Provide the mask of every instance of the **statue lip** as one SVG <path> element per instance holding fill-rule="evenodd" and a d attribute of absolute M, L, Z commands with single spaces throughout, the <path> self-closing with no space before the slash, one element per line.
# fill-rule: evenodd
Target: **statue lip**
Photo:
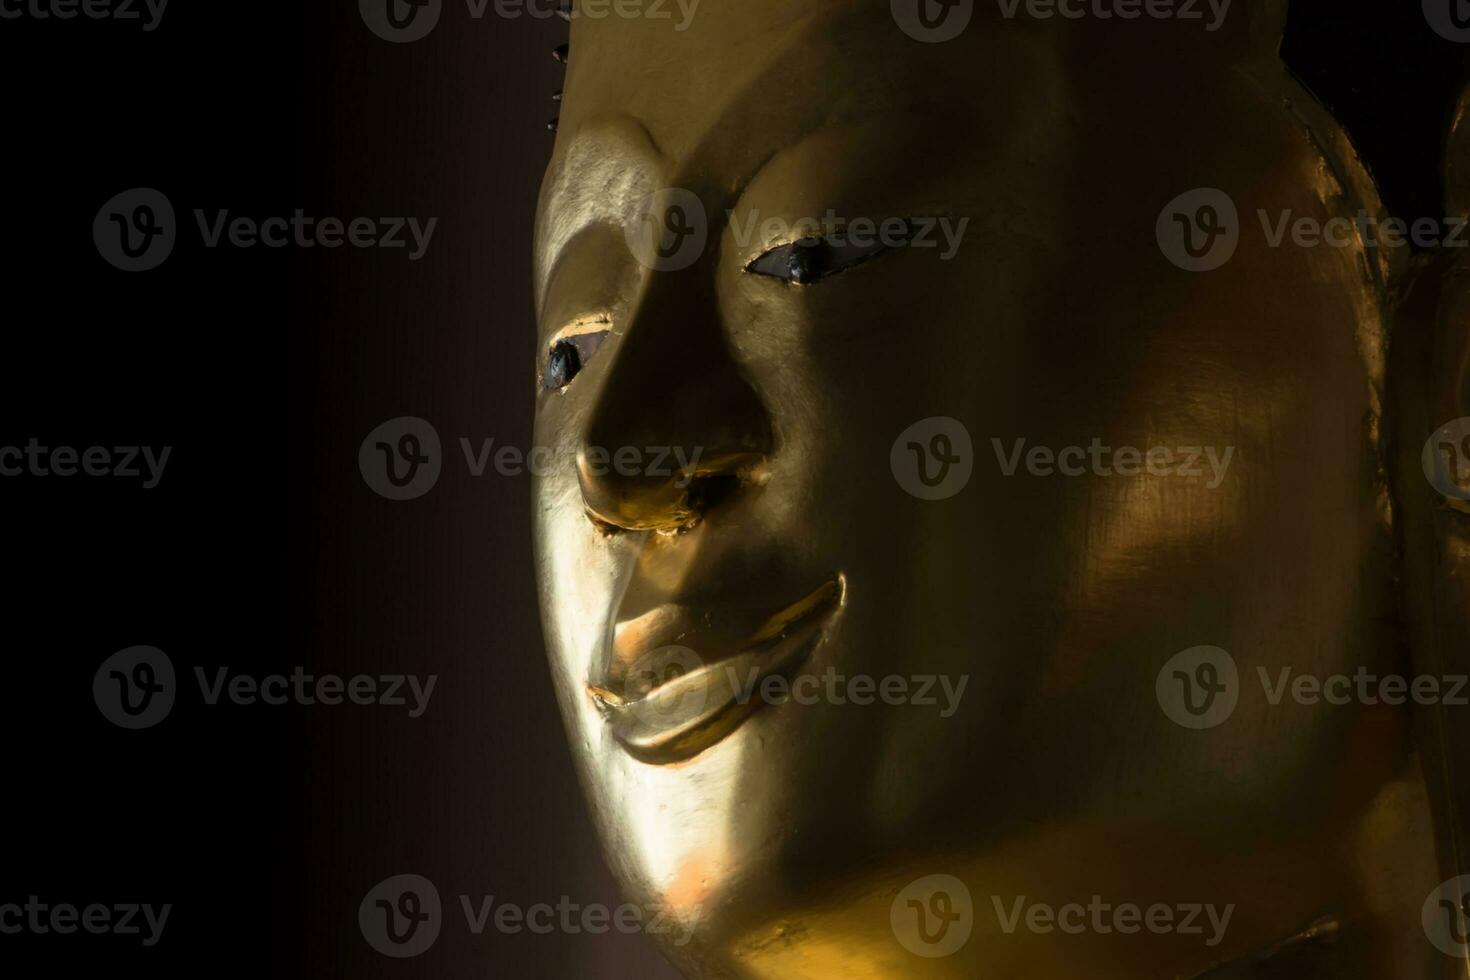
<path fill-rule="evenodd" d="M 588 684 L 588 692 L 608 721 L 613 737 L 635 758 L 653 764 L 670 764 L 694 757 L 727 737 L 765 703 L 758 686 L 768 675 L 793 673 L 824 637 L 834 617 L 845 601 L 846 578 L 839 573 L 800 599 L 759 620 L 753 629 L 732 634 L 731 625 L 749 618 L 747 609 L 728 612 L 723 617 L 679 604 L 667 604 L 616 625 L 612 660 L 602 681 Z"/>

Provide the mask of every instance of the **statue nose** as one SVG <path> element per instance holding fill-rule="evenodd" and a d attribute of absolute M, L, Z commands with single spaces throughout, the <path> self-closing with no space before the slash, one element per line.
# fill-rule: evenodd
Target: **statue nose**
<path fill-rule="evenodd" d="M 763 452 L 736 450 L 708 450 L 701 446 L 654 446 L 646 447 L 623 447 L 611 453 L 602 447 L 584 447 L 578 456 L 578 477 L 588 513 L 601 522 L 623 530 L 644 531 L 671 531 L 693 526 L 710 510 L 737 493 L 753 469 L 765 457 Z"/>
<path fill-rule="evenodd" d="M 772 451 L 772 427 L 762 401 L 737 369 L 720 322 L 711 272 L 703 262 L 691 269 L 654 275 L 616 350 L 598 400 L 587 421 L 577 460 L 580 488 L 590 517 L 619 529 L 672 531 L 694 525 L 709 511 L 739 495 L 754 470 Z"/>

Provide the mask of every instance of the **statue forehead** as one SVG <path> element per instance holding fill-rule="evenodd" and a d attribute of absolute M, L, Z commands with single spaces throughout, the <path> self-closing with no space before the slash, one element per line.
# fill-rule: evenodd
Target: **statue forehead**
<path fill-rule="evenodd" d="M 801 144 L 815 132 L 931 98 L 945 86 L 930 87 L 918 77 L 934 80 L 933 47 L 915 44 L 896 28 L 885 5 L 838 0 L 789 7 L 762 0 L 743 5 L 718 0 L 702 0 L 685 31 L 666 20 L 612 17 L 574 20 L 568 74 L 556 147 L 543 184 L 537 233 L 537 286 L 544 286 L 547 270 L 566 242 L 591 224 L 628 225 L 641 199 L 665 186 L 688 187 L 714 198 L 731 191 L 783 149 Z M 904 56 L 905 48 L 926 48 L 930 58 Z M 890 81 L 906 72 L 914 78 L 901 84 Z"/>
<path fill-rule="evenodd" d="M 1226 65 L 1250 57 L 1274 58 L 1285 16 L 1286 0 L 1067 0 L 960 0 L 969 12 L 964 29 L 948 40 L 933 43 L 914 36 L 903 7 L 938 6 L 931 0 L 649 0 L 577 0 L 560 128 L 563 134 L 574 137 L 583 122 L 616 113 L 635 117 L 665 154 L 676 158 L 697 145 L 740 104 L 753 103 L 774 117 L 790 102 L 837 104 L 894 94 L 963 101 L 997 97 L 1011 85 L 1005 51 L 1014 46 L 1051 51 L 1062 71 L 1090 46 L 1115 53 L 1113 70 L 1129 66 L 1147 73 L 1150 52 L 1186 48 Z M 1222 14 L 1219 29 L 1205 30 L 1205 21 L 1123 19 L 1117 14 L 1070 19 L 1055 12 L 1042 18 L 1027 12 L 1036 3 L 1086 10 L 1131 4 L 1135 12 L 1154 4 L 1206 18 Z"/>
<path fill-rule="evenodd" d="M 839 65 L 824 55 L 855 18 L 882 23 L 855 0 L 829 0 L 800 4 L 779 4 L 771 0 L 686 0 L 682 10 L 674 0 L 666 0 L 661 11 L 670 18 L 583 15 L 574 22 L 557 149 L 600 128 L 611 115 L 636 120 L 658 151 L 672 162 L 689 157 L 742 103 L 765 100 L 775 116 L 780 106 L 796 99 L 810 100 L 841 92 L 841 79 L 834 74 Z M 798 91 L 762 85 L 762 79 L 779 74 L 781 65 L 799 66 L 819 59 L 825 62 L 821 79 L 809 76 Z M 637 0 L 638 9 L 651 10 L 653 0 Z"/>
<path fill-rule="evenodd" d="M 960 145 L 980 134 L 991 141 L 1047 106 L 1063 105 L 1077 49 L 1121 38 L 1146 54 L 1155 40 L 1150 31 L 1132 31 L 1115 21 L 1087 24 L 1002 16 L 1002 5 L 975 0 L 973 20 L 962 34 L 944 43 L 923 43 L 905 32 L 893 10 L 898 0 L 821 0 L 800 4 L 770 0 L 629 1 L 622 15 L 612 0 L 574 17 L 560 127 L 543 189 L 537 237 L 538 289 L 561 245 L 590 223 L 626 224 L 636 203 L 662 186 L 690 187 L 717 196 L 764 166 L 774 154 L 800 143 L 817 130 L 886 115 L 888 122 L 868 128 L 899 138 L 897 130 L 922 125 Z M 1232 0 L 1232 26 L 1211 36 L 1199 29 L 1160 28 L 1171 38 L 1189 37 L 1224 64 L 1240 59 L 1245 38 L 1278 25 L 1284 5 L 1267 0 Z M 1144 59 L 1133 58 L 1140 72 L 1153 70 Z"/>

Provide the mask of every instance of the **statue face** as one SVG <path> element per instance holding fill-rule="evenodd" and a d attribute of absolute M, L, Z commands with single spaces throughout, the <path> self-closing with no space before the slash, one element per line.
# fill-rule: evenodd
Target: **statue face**
<path fill-rule="evenodd" d="M 554 682 L 609 860 L 629 893 L 698 926 L 693 942 L 668 951 L 691 976 L 963 976 L 1084 967 L 1088 977 L 1189 974 L 1282 940 L 1323 914 L 1360 911 L 1359 868 L 1343 856 L 1409 751 L 1400 714 L 1385 707 L 1272 704 L 1259 677 L 1393 672 L 1400 652 L 1385 637 L 1390 547 L 1377 438 L 1383 367 L 1377 260 L 1360 247 L 1272 247 L 1256 212 L 1331 217 L 1377 206 L 1362 172 L 1323 113 L 1235 33 L 1160 22 L 1117 31 L 1005 19 L 982 8 L 961 38 L 927 45 L 904 34 L 883 4 L 708 3 L 681 33 L 662 20 L 576 21 L 562 119 L 537 218 L 538 442 L 557 454 L 535 489 L 538 574 Z M 1111 902 L 1237 904 L 1234 922 L 1215 946 L 1194 935 L 1040 935 L 1001 928 L 994 901 L 1086 902 L 1096 894 Z M 919 958 L 896 937 L 889 913 L 905 885 L 930 873 L 959 877 L 973 898 L 973 935 L 953 957 Z M 1223 190 L 1238 209 L 1234 255 L 1207 272 L 1181 269 L 1159 244 L 1164 205 L 1197 187 Z M 1198 730 L 1173 721 L 1164 689 L 1203 705 L 1214 676 L 1176 655 L 1205 645 L 1227 651 L 1240 675 L 1229 720 Z M 904 241 L 864 248 L 862 219 Z M 1203 223 L 1198 198 L 1179 211 Z"/>

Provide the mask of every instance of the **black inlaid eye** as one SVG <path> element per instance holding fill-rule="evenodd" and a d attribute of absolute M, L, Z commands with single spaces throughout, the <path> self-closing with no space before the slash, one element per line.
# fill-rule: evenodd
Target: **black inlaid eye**
<path fill-rule="evenodd" d="M 565 388 L 583 369 L 605 339 L 608 331 L 602 330 L 577 334 L 559 339 L 549 349 L 541 375 L 541 388 L 549 390 Z"/>
<path fill-rule="evenodd" d="M 552 388 L 561 388 L 568 384 L 581 369 L 581 357 L 574 344 L 566 340 L 561 340 L 554 345 L 548 357 L 543 377 L 543 387 Z"/>
<path fill-rule="evenodd" d="M 839 233 L 826 238 L 808 237 L 771 249 L 755 259 L 746 268 L 748 272 L 802 285 L 821 280 L 873 258 L 891 249 L 906 244 L 907 231 L 901 237 Z"/>

